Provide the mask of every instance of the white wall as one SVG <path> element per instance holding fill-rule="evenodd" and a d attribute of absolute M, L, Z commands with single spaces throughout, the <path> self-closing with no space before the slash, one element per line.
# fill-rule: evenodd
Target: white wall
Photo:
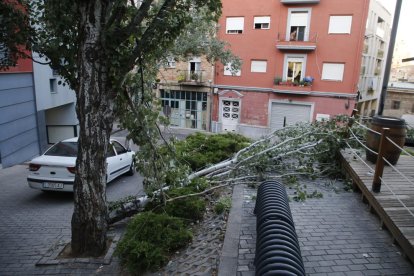
<path fill-rule="evenodd" d="M 51 68 L 47 65 L 42 65 L 37 63 L 33 63 L 34 68 L 34 79 L 36 98 L 36 102 L 37 110 L 39 111 L 48 109 L 67 104 L 76 102 L 76 98 L 75 94 L 73 90 L 69 89 L 68 85 L 64 86 L 58 84 L 56 93 L 51 93 L 50 88 L 50 82 L 49 82 L 51 78 L 56 78 L 57 81 L 62 80 L 59 76 L 54 76 Z M 37 53 L 32 53 L 35 60 L 44 61 L 44 59 L 39 58 Z M 74 114 L 75 118 L 77 116 Z"/>

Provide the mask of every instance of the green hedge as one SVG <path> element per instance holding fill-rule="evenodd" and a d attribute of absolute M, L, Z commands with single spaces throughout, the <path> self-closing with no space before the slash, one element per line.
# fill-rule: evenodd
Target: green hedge
<path fill-rule="evenodd" d="M 185 225 L 181 219 L 170 216 L 166 214 L 157 214 L 150 212 L 145 212 L 135 216 L 129 223 L 125 234 L 118 246 L 116 250 L 116 254 L 120 259 L 122 264 L 125 265 L 132 274 L 137 274 L 149 270 L 153 271 L 165 265 L 168 260 L 170 255 L 176 250 L 185 246 L 192 240 L 192 235 L 190 231 L 186 229 Z"/>
<path fill-rule="evenodd" d="M 207 166 L 207 165 L 217 163 L 233 156 L 238 151 L 245 147 L 250 143 L 249 139 L 239 134 L 229 133 L 210 135 L 202 133 L 196 133 L 189 136 L 184 140 L 176 143 L 176 150 L 179 157 L 189 164 L 192 170 L 196 171 Z"/>

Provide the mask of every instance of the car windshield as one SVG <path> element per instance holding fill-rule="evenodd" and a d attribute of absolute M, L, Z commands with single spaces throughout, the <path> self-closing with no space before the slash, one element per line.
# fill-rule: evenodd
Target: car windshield
<path fill-rule="evenodd" d="M 59 142 L 51 147 L 50 149 L 46 151 L 44 155 L 53 156 L 75 157 L 77 157 L 77 155 L 78 147 L 77 142 Z"/>

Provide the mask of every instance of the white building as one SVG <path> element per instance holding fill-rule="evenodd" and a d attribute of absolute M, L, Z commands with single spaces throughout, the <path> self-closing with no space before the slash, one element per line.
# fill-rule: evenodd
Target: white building
<path fill-rule="evenodd" d="M 375 114 L 377 110 L 383 82 L 385 66 L 391 30 L 392 18 L 390 12 L 376 0 L 371 0 L 369 8 L 366 26 L 364 48 L 363 48 L 360 77 L 358 86 L 360 93 L 360 97 L 357 108 L 362 116 L 371 116 Z"/>
<path fill-rule="evenodd" d="M 35 88 L 36 104 L 38 123 L 39 139 L 41 149 L 43 150 L 48 147 L 48 145 L 59 141 L 65 139 L 78 136 L 78 122 L 75 109 L 76 97 L 75 92 L 69 88 L 67 84 L 63 86 L 63 79 L 57 75 L 55 71 L 48 66 L 42 65 L 37 63 L 33 63 L 34 84 Z M 34 53 L 35 60 L 42 60 L 36 56 L 36 53 Z"/>

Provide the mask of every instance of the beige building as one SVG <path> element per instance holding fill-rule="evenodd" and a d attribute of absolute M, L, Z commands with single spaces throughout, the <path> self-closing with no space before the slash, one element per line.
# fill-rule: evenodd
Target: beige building
<path fill-rule="evenodd" d="M 401 117 L 406 114 L 414 114 L 414 84 L 410 83 L 390 83 L 387 89 L 387 93 L 386 98 L 384 105 L 384 115 L 386 116 Z"/>
<path fill-rule="evenodd" d="M 159 71 L 158 77 L 159 81 L 157 87 L 157 95 L 161 102 L 163 114 L 170 118 L 170 125 L 174 127 L 189 128 L 204 130 L 210 130 L 211 117 L 212 85 L 214 78 L 214 67 L 203 57 L 189 57 L 187 61 L 175 61 L 172 57 Z"/>
<path fill-rule="evenodd" d="M 360 77 L 358 86 L 360 94 L 360 100 L 359 98 L 357 108 L 362 116 L 372 116 L 377 112 L 381 92 L 384 75 L 385 66 L 390 35 L 390 27 L 392 22 L 392 18 L 390 12 L 376 0 L 371 0 L 368 13 L 368 17 L 366 25 L 365 38 L 361 66 Z"/>

